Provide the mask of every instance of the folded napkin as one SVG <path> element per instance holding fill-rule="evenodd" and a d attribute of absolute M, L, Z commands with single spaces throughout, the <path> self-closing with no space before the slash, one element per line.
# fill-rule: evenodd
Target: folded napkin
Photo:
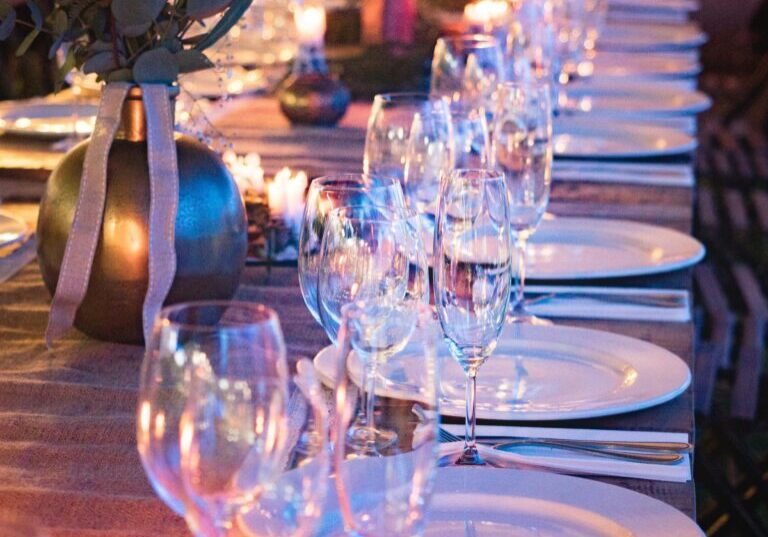
<path fill-rule="evenodd" d="M 0 283 L 4 282 L 12 277 L 35 258 L 36 254 L 36 242 L 33 235 L 22 243 L 10 246 L 4 249 L 0 249 Z"/>
<path fill-rule="evenodd" d="M 526 307 L 533 314 L 542 317 L 580 318 L 593 319 L 676 322 L 687 322 L 691 320 L 690 301 L 688 292 L 683 290 L 632 288 L 544 286 L 526 286 L 526 295 L 530 302 Z M 680 303 L 673 305 L 653 304 L 654 299 L 663 296 Z"/>
<path fill-rule="evenodd" d="M 494 449 L 488 445 L 479 445 L 479 451 L 482 456 L 513 464 L 543 468 L 562 473 L 581 475 L 600 475 L 674 482 L 686 482 L 691 480 L 691 465 L 690 456 L 686 454 L 681 462 L 673 465 L 665 464 L 640 463 L 573 452 L 554 448 L 534 446 L 522 446 L 513 452 L 504 452 Z M 688 435 L 684 433 L 575 429 L 477 425 L 477 436 L 500 436 L 584 440 L 649 441 L 689 442 Z M 461 451 L 461 442 L 440 444 L 441 455 Z M 464 426 L 443 424 L 442 427 L 452 434 L 464 435 Z"/>
<path fill-rule="evenodd" d="M 631 184 L 658 186 L 691 187 L 695 184 L 693 168 L 687 164 L 641 164 L 616 162 L 618 163 L 582 161 L 555 160 L 553 167 L 553 175 L 555 180 L 564 181 L 572 181 Z"/>

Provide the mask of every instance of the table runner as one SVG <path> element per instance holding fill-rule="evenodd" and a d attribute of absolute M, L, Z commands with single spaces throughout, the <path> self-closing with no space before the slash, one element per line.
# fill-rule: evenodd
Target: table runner
<path fill-rule="evenodd" d="M 97 535 L 113 537 L 148 535 L 187 535 L 184 523 L 170 512 L 151 491 L 135 449 L 135 402 L 142 347 L 102 343 L 76 335 L 61 342 L 54 351 L 46 351 L 43 339 L 49 299 L 34 263 L 0 287 L 0 431 L 0 505 L 11 506 L 37 518 L 52 531 L 52 536 Z M 321 328 L 313 321 L 300 296 L 296 268 L 280 268 L 248 267 L 237 297 L 241 299 L 266 303 L 278 310 L 291 359 L 313 355 L 328 342 Z M 556 426 L 693 431 L 692 397 L 690 389 L 684 395 L 660 407 L 622 416 L 548 424 Z M 571 321 L 566 324 L 616 331 L 660 344 L 692 364 L 691 324 Z M 610 478 L 599 480 L 616 484 L 656 497 L 693 516 L 693 483 L 678 484 L 628 479 Z M 665 285 L 676 279 L 679 286 L 687 286 L 688 276 L 683 272 L 667 276 Z M 654 286 L 665 278 L 646 278 L 644 284 Z"/>

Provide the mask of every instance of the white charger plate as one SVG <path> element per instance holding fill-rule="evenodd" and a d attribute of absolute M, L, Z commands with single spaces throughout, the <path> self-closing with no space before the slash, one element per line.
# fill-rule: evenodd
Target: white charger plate
<path fill-rule="evenodd" d="M 0 248 L 6 247 L 18 242 L 25 240 L 28 235 L 28 228 L 24 222 L 10 215 L 0 213 Z"/>
<path fill-rule="evenodd" d="M 667 504 L 642 494 L 619 487 L 581 478 L 542 472 L 485 468 L 448 467 L 437 470 L 434 495 L 428 513 L 428 525 L 423 537 L 438 537 L 472 535 L 479 537 L 657 537 L 663 535 L 682 537 L 699 537 L 704 534 L 690 518 Z"/>
<path fill-rule="evenodd" d="M 704 257 L 706 250 L 702 243 L 689 235 L 668 228 L 624 220 L 559 217 L 547 216 L 542 221 L 538 229 L 529 240 L 527 260 L 527 277 L 533 280 L 570 280 L 640 276 L 657 274 L 682 269 L 696 264 Z M 422 239 L 430 259 L 433 249 L 433 224 L 424 218 L 425 224 L 422 228 Z"/>
<path fill-rule="evenodd" d="M 679 537 L 702 537 L 703 533 L 689 517 L 661 501 L 624 488 L 587 479 L 544 472 L 483 467 L 448 467 L 437 469 L 432 497 L 428 510 L 424 537 L 447 537 L 472 535 L 478 537 L 656 537 L 664 535 Z M 330 477 L 325 485 L 328 492 L 319 526 L 315 534 L 319 537 L 340 537 L 345 535 L 334 482 Z M 240 516 L 240 525 L 248 535 L 263 535 L 264 520 L 255 515 L 255 510 Z M 364 480 L 380 472 L 376 465 L 381 464 L 381 458 L 366 458 L 353 461 L 361 469 L 354 475 Z"/>
<path fill-rule="evenodd" d="M 615 22 L 605 26 L 598 39 L 598 50 L 646 52 L 651 51 L 660 51 L 698 47 L 707 42 L 707 36 L 697 24 L 674 25 L 639 23 L 623 23 Z"/>
<path fill-rule="evenodd" d="M 610 158 L 642 158 L 668 156 L 691 152 L 697 147 L 697 139 L 676 129 L 627 122 L 607 121 L 597 122 L 593 119 L 581 117 L 558 117 L 554 125 L 555 133 L 553 143 L 555 156 L 560 157 L 605 159 Z"/>
<path fill-rule="evenodd" d="M 651 116 L 673 116 L 697 114 L 706 111 L 713 103 L 708 96 L 701 92 L 644 84 L 607 84 L 599 83 L 591 85 L 576 85 L 566 87 L 563 94 L 567 99 L 564 109 L 565 113 L 597 115 L 604 117 L 633 117 L 644 120 Z"/>
<path fill-rule="evenodd" d="M 477 415 L 481 419 L 524 421 L 581 419 L 632 412 L 664 403 L 676 397 L 689 386 L 691 378 L 690 369 L 680 358 L 665 349 L 644 341 L 608 332 L 561 326 L 507 325 L 493 354 L 482 367 L 478 376 Z M 397 359 L 380 365 L 377 393 L 393 398 L 411 400 L 417 399 L 418 387 L 423 385 L 423 351 L 416 341 L 405 348 Z M 464 417 L 465 375 L 444 344 L 438 349 L 442 364 L 441 377 L 441 415 Z M 329 386 L 334 386 L 337 363 L 337 347 L 328 346 L 317 354 L 314 361 L 319 377 Z M 360 386 L 363 366 L 354 352 L 347 365 L 352 379 Z"/>
<path fill-rule="evenodd" d="M 7 107 L 0 119 L 0 130 L 10 134 L 43 137 L 62 137 L 76 133 L 86 135 L 91 134 L 99 106 L 92 104 L 58 103 L 23 103 Z"/>
<path fill-rule="evenodd" d="M 624 220 L 558 217 L 544 220 L 530 241 L 528 255 L 528 271 L 530 279 L 553 280 L 586 279 L 651 275 L 685 268 L 696 264 L 705 256 L 705 248 L 699 241 L 689 235 L 668 228 Z"/>
<path fill-rule="evenodd" d="M 587 63 L 580 67 L 579 72 L 584 76 L 591 76 L 595 78 L 619 78 L 624 79 L 639 78 L 643 79 L 656 78 L 692 77 L 701 73 L 702 67 L 695 54 L 685 53 L 653 53 L 645 54 L 599 51 L 591 64 L 591 69 Z"/>

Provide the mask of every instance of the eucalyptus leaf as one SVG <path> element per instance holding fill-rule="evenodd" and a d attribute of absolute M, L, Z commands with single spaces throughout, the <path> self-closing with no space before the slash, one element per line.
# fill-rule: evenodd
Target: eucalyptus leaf
<path fill-rule="evenodd" d="M 187 16 L 198 20 L 213 16 L 227 8 L 232 2 L 232 0 L 187 0 L 186 11 Z"/>
<path fill-rule="evenodd" d="M 57 75 L 57 82 L 63 82 L 68 74 L 76 65 L 76 61 L 74 47 L 70 47 L 66 55 L 64 61 L 58 70 Z"/>
<path fill-rule="evenodd" d="M 49 50 L 48 55 L 48 59 L 52 60 L 56 55 L 63 42 L 63 36 L 59 35 L 53 42 Z"/>
<path fill-rule="evenodd" d="M 40 33 L 40 30 L 34 28 L 27 35 L 21 43 L 17 49 L 15 53 L 17 57 L 24 55 Z"/>
<path fill-rule="evenodd" d="M 182 44 L 180 40 L 174 37 L 172 38 L 168 38 L 164 39 L 160 42 L 160 46 L 175 54 L 182 50 Z"/>
<path fill-rule="evenodd" d="M 35 29 L 39 31 L 42 29 L 43 23 L 43 17 L 40 8 L 37 3 L 33 0 L 26 0 L 26 4 L 30 12 L 31 17 L 35 25 Z"/>
<path fill-rule="evenodd" d="M 133 79 L 138 83 L 160 83 L 171 84 L 176 81 L 179 73 L 179 66 L 177 62 L 176 56 L 165 48 L 157 48 L 140 54 L 133 67 Z"/>
<path fill-rule="evenodd" d="M 66 14 L 62 9 L 57 9 L 52 12 L 51 17 L 51 26 L 54 33 L 59 34 L 63 34 L 66 30 L 68 26 L 68 19 Z"/>
<path fill-rule="evenodd" d="M 131 68 L 123 68 L 111 72 L 103 79 L 108 82 L 112 82 L 133 81 L 133 74 Z"/>
<path fill-rule="evenodd" d="M 180 73 L 187 73 L 212 68 L 214 65 L 207 56 L 198 50 L 192 49 L 188 50 L 183 50 L 177 53 L 176 56 Z"/>
<path fill-rule="evenodd" d="M 211 30 L 195 47 L 197 50 L 204 50 L 212 45 L 229 32 L 229 31 L 239 20 L 251 4 L 253 0 L 233 0 L 228 10 Z"/>
<path fill-rule="evenodd" d="M 94 73 L 99 74 L 105 73 L 122 67 L 119 63 L 120 59 L 119 56 L 116 63 L 115 55 L 111 52 L 103 52 L 90 56 L 83 65 L 82 69 L 85 74 L 90 74 Z"/>
<path fill-rule="evenodd" d="M 12 33 L 14 29 L 16 20 L 16 13 L 12 8 L 4 17 L 0 23 L 0 41 L 8 39 Z"/>
<path fill-rule="evenodd" d="M 139 34 L 134 33 L 130 35 L 124 32 L 127 28 L 135 31 L 138 27 L 144 27 L 148 29 L 152 22 L 156 20 L 165 6 L 167 0 L 112 0 L 111 5 L 111 9 L 119 28 L 125 35 L 134 36 Z"/>

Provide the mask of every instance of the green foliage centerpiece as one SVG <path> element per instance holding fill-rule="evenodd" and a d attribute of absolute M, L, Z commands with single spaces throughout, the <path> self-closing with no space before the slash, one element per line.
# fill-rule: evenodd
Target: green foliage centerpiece
<path fill-rule="evenodd" d="M 60 49 L 66 52 L 59 79 L 73 68 L 96 74 L 105 84 L 92 137 L 71 150 L 52 173 L 41 203 L 37 232 L 39 262 L 43 278 L 53 297 L 46 339 L 49 346 L 74 326 L 95 338 L 136 344 L 148 338 L 157 311 L 165 304 L 194 300 L 231 298 L 236 291 L 246 256 L 246 217 L 238 189 L 218 155 L 192 138 L 174 135 L 173 100 L 178 91 L 175 84 L 179 74 L 213 67 L 204 51 L 229 31 L 249 6 L 252 0 L 55 0 L 47 11 L 42 1 L 26 0 L 32 22 L 21 20 L 5 0 L 0 0 L 0 39 L 6 39 L 18 24 L 30 28 L 17 53 L 22 55 L 42 32 L 51 35 L 50 58 L 54 58 Z"/>
<path fill-rule="evenodd" d="M 18 48 L 17 55 L 23 55 L 40 34 L 49 34 L 53 41 L 48 57 L 53 60 L 61 46 L 66 48 L 65 62 L 61 65 L 59 79 L 63 80 L 72 68 L 81 69 L 87 74 L 96 73 L 100 80 L 108 82 L 126 81 L 137 83 L 174 83 L 180 74 L 213 67 L 204 51 L 224 36 L 239 21 L 253 0 L 55 0 L 52 10 L 45 12 L 48 2 L 40 0 L 26 0 L 33 23 L 18 19 L 14 10 L 6 0 L 0 0 L 0 40 L 8 39 L 16 25 L 28 26 L 30 30 Z M 205 20 L 221 14 L 220 18 L 208 30 L 204 25 Z"/>

